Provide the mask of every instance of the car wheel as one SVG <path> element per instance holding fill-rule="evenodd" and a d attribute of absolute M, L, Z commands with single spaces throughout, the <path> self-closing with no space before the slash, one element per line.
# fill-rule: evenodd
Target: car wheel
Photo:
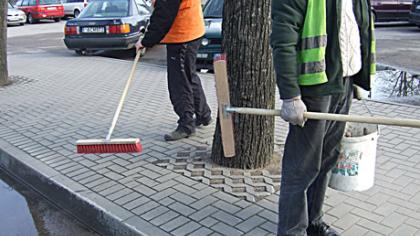
<path fill-rule="evenodd" d="M 80 11 L 76 9 L 74 12 L 74 17 L 77 18 L 78 18 L 78 17 L 80 13 Z"/>
<path fill-rule="evenodd" d="M 36 22 L 36 21 L 32 16 L 31 14 L 28 14 L 27 18 L 27 22 L 30 24 L 32 24 Z"/>
<path fill-rule="evenodd" d="M 20 23 L 20 26 L 22 26 L 26 23 Z"/>
<path fill-rule="evenodd" d="M 55 23 L 56 22 L 60 22 L 62 20 L 59 18 L 54 18 Z"/>
<path fill-rule="evenodd" d="M 75 50 L 75 53 L 78 55 L 82 56 L 86 55 L 86 50 Z"/>

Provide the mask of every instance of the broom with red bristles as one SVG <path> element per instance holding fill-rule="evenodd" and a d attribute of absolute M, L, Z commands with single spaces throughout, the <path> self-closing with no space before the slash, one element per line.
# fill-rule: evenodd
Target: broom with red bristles
<path fill-rule="evenodd" d="M 115 139 L 110 139 L 113 132 L 124 103 L 126 97 L 131 83 L 134 77 L 136 66 L 138 62 L 141 54 L 137 52 L 131 71 L 130 75 L 127 81 L 122 95 L 120 99 L 119 104 L 113 118 L 111 126 L 105 139 L 96 139 L 78 140 L 76 143 L 77 153 L 123 153 L 142 152 L 142 147 L 139 138 Z"/>

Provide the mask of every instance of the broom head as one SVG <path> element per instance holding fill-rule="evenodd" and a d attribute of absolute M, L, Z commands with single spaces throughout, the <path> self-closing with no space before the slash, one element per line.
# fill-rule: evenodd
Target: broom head
<path fill-rule="evenodd" d="M 140 139 L 136 138 L 131 138 L 127 139 L 112 139 L 108 140 L 102 139 L 97 139 L 79 140 L 76 142 L 77 152 L 81 154 L 94 153 L 134 153 L 138 152 L 138 153 L 142 151 L 142 146 L 140 142 Z"/>

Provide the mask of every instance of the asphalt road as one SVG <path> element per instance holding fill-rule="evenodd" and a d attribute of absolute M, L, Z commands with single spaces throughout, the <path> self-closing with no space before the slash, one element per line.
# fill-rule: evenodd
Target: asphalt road
<path fill-rule="evenodd" d="M 376 30 L 377 46 L 377 54 L 378 62 L 381 63 L 406 69 L 409 71 L 420 73 L 420 58 L 419 54 L 420 50 L 420 30 L 418 27 L 409 25 L 405 23 L 385 23 L 377 26 Z M 47 51 L 51 53 L 77 56 L 73 51 L 67 50 L 63 42 L 63 34 L 64 22 L 55 23 L 51 22 L 43 22 L 38 24 L 12 27 L 9 27 L 8 32 L 9 37 L 8 44 L 8 48 L 9 54 L 24 53 L 36 53 L 42 51 Z M 142 61 L 162 65 L 166 65 L 166 53 L 163 45 L 149 49 Z M 129 51 L 101 52 L 94 55 L 121 59 L 126 60 L 131 60 L 134 56 L 134 50 Z"/>
<path fill-rule="evenodd" d="M 420 28 L 405 24 L 382 24 L 376 27 L 377 49 L 377 62 L 405 69 L 411 72 L 415 72 L 416 74 L 420 74 Z"/>

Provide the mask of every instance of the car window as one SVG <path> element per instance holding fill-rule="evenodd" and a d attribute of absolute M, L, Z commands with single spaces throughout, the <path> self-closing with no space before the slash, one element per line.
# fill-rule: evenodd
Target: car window
<path fill-rule="evenodd" d="M 119 17 L 124 17 L 129 15 L 129 0 L 97 0 L 90 2 L 88 5 L 82 12 L 79 16 L 79 18 L 89 18 L 94 17 L 92 18 Z"/>
<path fill-rule="evenodd" d="M 29 1 L 28 5 L 31 6 L 35 6 L 36 4 L 36 0 L 29 0 Z"/>
<path fill-rule="evenodd" d="M 223 12 L 223 0 L 210 0 L 205 7 L 204 12 L 204 17 L 207 18 L 222 18 Z"/>
<path fill-rule="evenodd" d="M 42 5 L 48 5 L 61 4 L 61 0 L 39 0 L 39 4 Z"/>
<path fill-rule="evenodd" d="M 8 9 L 13 9 L 14 8 L 12 4 L 9 2 L 8 3 Z"/>
<path fill-rule="evenodd" d="M 29 2 L 29 0 L 23 0 L 22 5 L 23 6 L 28 6 Z"/>

